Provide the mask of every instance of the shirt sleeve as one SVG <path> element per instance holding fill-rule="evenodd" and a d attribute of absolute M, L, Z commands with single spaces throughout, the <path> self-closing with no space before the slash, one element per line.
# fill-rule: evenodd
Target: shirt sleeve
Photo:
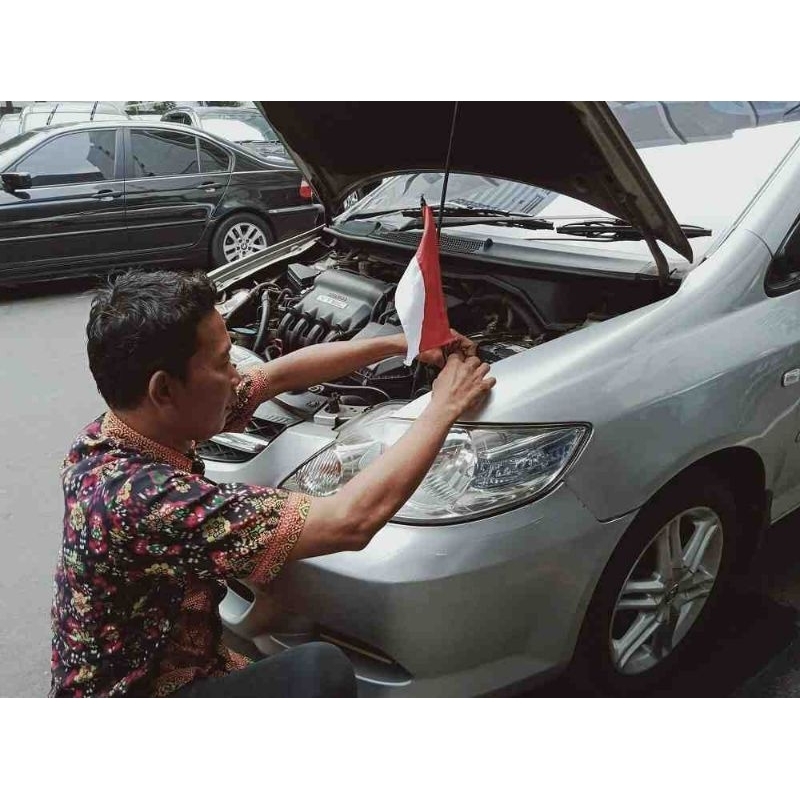
<path fill-rule="evenodd" d="M 229 432 L 242 432 L 250 420 L 257 407 L 270 398 L 267 378 L 263 371 L 256 369 L 242 375 L 242 380 L 237 387 L 237 401 L 228 416 L 223 430 Z"/>
<path fill-rule="evenodd" d="M 201 578 L 243 578 L 262 586 L 276 576 L 301 534 L 311 504 L 308 496 L 283 490 L 240 484 L 215 484 L 199 476 L 176 472 L 166 464 L 150 464 L 139 469 L 106 499 L 107 527 L 111 532 L 110 555 L 131 578 L 162 574 L 179 578 L 194 575 Z"/>

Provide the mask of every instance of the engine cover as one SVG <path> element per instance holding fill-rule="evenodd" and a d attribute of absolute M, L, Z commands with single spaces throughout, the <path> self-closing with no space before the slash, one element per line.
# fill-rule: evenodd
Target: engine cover
<path fill-rule="evenodd" d="M 289 309 L 279 325 L 278 334 L 283 343 L 283 352 L 288 352 L 310 345 L 339 338 L 346 338 L 366 326 L 375 312 L 384 306 L 388 295 L 395 287 L 391 284 L 342 270 L 326 270 L 317 277 L 311 290 L 306 293 L 299 302 Z"/>

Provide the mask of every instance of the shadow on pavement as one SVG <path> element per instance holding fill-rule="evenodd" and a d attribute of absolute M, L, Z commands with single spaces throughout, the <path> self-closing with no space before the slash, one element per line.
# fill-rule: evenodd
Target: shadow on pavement
<path fill-rule="evenodd" d="M 762 692 L 757 686 L 761 673 L 779 656 L 790 648 L 796 639 L 800 642 L 797 609 L 751 591 L 736 591 L 731 593 L 726 611 L 715 628 L 707 630 L 707 639 L 693 651 L 688 665 L 681 673 L 652 693 L 653 697 L 726 697 L 739 693 L 757 696 L 770 693 L 766 689 Z M 526 697 L 581 697 L 564 679 L 557 679 L 532 691 L 524 693 Z"/>

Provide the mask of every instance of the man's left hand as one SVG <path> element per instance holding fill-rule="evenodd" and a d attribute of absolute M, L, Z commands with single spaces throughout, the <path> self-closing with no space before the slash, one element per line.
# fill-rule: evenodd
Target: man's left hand
<path fill-rule="evenodd" d="M 418 354 L 418 362 L 443 368 L 446 360 L 446 356 L 452 353 L 460 353 L 465 358 L 477 355 L 477 345 L 468 338 L 459 333 L 453 329 L 450 329 L 451 334 L 455 337 L 455 341 L 443 348 L 432 348 Z"/>

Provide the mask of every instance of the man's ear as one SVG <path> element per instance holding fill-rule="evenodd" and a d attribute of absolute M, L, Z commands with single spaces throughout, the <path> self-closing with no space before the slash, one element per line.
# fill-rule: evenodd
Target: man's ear
<path fill-rule="evenodd" d="M 174 378 L 163 370 L 157 370 L 151 377 L 148 384 L 148 396 L 152 404 L 158 409 L 163 409 L 174 406 Z"/>

